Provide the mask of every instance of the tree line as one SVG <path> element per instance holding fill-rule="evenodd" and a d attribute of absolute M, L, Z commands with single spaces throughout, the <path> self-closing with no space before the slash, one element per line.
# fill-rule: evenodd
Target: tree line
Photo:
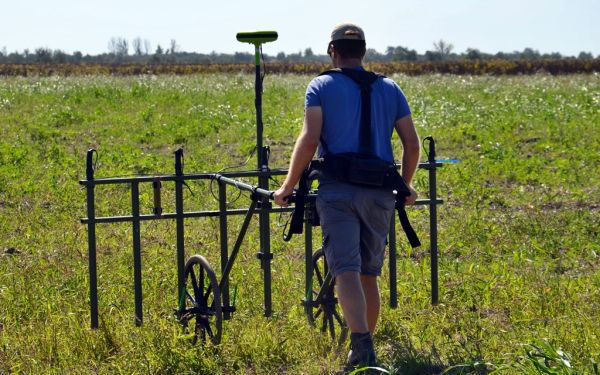
<path fill-rule="evenodd" d="M 108 44 L 108 52 L 95 55 L 91 55 L 76 51 L 71 54 L 59 49 L 52 50 L 46 47 L 41 47 L 31 51 L 26 49 L 21 52 L 16 51 L 9 53 L 4 46 L 0 51 L 0 64 L 33 64 L 37 63 L 76 64 L 86 63 L 91 64 L 238 64 L 254 62 L 254 54 L 246 52 L 236 52 L 232 54 L 212 52 L 208 54 L 182 51 L 175 39 L 171 39 L 169 45 L 164 47 L 160 45 L 153 49 L 149 40 L 138 37 L 129 42 L 126 38 L 112 37 Z M 420 55 L 416 50 L 401 46 L 390 46 L 382 53 L 374 49 L 368 49 L 366 55 L 366 61 L 375 62 L 399 62 L 481 60 L 525 60 L 594 59 L 593 53 L 582 51 L 576 56 L 565 56 L 557 52 L 543 54 L 532 48 L 526 48 L 522 51 L 486 53 L 474 48 L 469 48 L 461 53 L 456 53 L 452 44 L 442 40 L 433 43 L 433 48 Z M 329 62 L 329 57 L 325 54 L 315 54 L 311 48 L 307 48 L 296 53 L 288 53 L 280 52 L 275 55 L 264 54 L 264 60 L 268 62 L 295 63 L 302 62 Z"/>

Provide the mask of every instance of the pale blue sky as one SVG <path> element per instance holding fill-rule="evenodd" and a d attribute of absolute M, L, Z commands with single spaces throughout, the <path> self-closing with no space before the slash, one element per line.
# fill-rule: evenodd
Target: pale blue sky
<path fill-rule="evenodd" d="M 353 21 L 365 29 L 368 47 L 384 52 L 387 46 L 404 46 L 422 53 L 433 48 L 433 42 L 442 39 L 454 45 L 454 51 L 460 53 L 471 47 L 488 53 L 520 51 L 527 47 L 537 49 L 542 53 L 559 52 L 564 55 L 576 55 L 581 51 L 593 52 L 594 56 L 600 55 L 600 0 L 507 0 L 501 1 L 451 0 L 412 1 L 394 0 L 348 1 L 312 0 L 291 2 L 283 0 L 261 0 L 251 1 L 229 0 L 212 1 L 102 0 L 2 0 L 0 15 L 0 51 L 5 46 L 8 52 L 46 47 L 71 53 L 78 50 L 86 54 L 96 54 L 108 51 L 110 37 L 123 37 L 130 41 L 137 36 L 149 40 L 153 51 L 159 43 L 164 48 L 168 46 L 171 39 L 175 39 L 181 50 L 205 53 L 213 51 L 229 53 L 236 51 L 251 52 L 252 46 L 238 43 L 235 39 L 237 31 L 256 30 L 276 30 L 280 39 L 263 47 L 264 52 L 269 54 L 298 52 L 310 46 L 316 53 L 324 54 L 330 29 L 338 22 Z"/>

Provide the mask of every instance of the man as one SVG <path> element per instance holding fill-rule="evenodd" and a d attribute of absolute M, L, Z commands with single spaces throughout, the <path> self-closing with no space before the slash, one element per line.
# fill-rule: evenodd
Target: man
<path fill-rule="evenodd" d="M 377 279 L 381 272 L 387 235 L 395 204 L 395 197 L 392 189 L 382 187 L 372 188 L 341 181 L 332 174 L 322 173 L 319 179 L 317 206 L 323 233 L 323 246 L 328 264 L 335 278 L 338 298 L 351 333 L 351 350 L 348 357 L 347 369 L 368 365 L 377 365 L 372 338 L 379 315 L 380 301 Z M 275 192 L 274 199 L 278 205 L 287 206 L 286 197 L 291 195 L 302 174 L 318 148 L 320 157 L 345 153 L 359 153 L 365 142 L 361 140 L 361 128 L 365 120 L 360 118 L 362 111 L 361 88 L 354 80 L 345 74 L 331 73 L 321 75 L 313 79 L 308 86 L 306 94 L 304 126 L 296 142 L 292 155 L 289 170 L 283 185 Z M 406 197 L 405 204 L 414 204 L 417 194 L 410 185 L 419 161 L 420 151 L 420 142 L 411 118 L 410 111 L 404 95 L 396 83 L 386 77 L 379 77 L 370 86 L 370 143 L 366 146 L 369 153 L 387 162 L 394 162 L 391 141 L 394 128 L 400 137 L 403 147 L 401 175 L 409 187 L 410 196 Z M 363 29 L 353 24 L 341 24 L 334 28 L 327 48 L 334 68 L 347 69 L 363 72 L 362 61 L 367 50 Z"/>

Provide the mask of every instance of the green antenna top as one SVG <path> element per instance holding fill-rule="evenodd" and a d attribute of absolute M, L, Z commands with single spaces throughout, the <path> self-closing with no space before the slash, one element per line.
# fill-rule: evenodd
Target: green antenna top
<path fill-rule="evenodd" d="M 257 45 L 264 43 L 271 42 L 277 40 L 278 36 L 277 31 L 258 31 L 254 32 L 240 32 L 235 35 L 238 41 L 252 44 Z"/>

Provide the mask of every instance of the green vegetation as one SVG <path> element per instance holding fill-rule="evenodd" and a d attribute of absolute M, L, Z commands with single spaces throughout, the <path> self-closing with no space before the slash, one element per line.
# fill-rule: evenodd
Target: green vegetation
<path fill-rule="evenodd" d="M 259 242 L 255 222 L 232 274 L 232 285 L 238 285 L 237 310 L 232 320 L 224 322 L 223 342 L 218 348 L 191 346 L 172 315 L 177 304 L 174 221 L 142 223 L 144 326 L 134 327 L 131 226 L 123 223 L 98 226 L 100 329 L 89 330 L 86 227 L 78 222 L 85 213 L 85 190 L 76 182 L 85 176 L 85 152 L 90 146 L 99 149 L 97 177 L 137 174 L 173 173 L 172 152 L 181 144 L 185 149 L 185 172 L 214 171 L 246 161 L 255 143 L 253 75 L 216 74 L 180 76 L 1 78 L 0 86 L 0 373 L 201 374 L 322 374 L 336 372 L 347 354 L 307 324 L 300 302 L 303 292 L 303 242 L 301 236 L 286 244 L 279 240 L 278 217 L 273 216 L 274 317 L 262 317 L 262 275 L 255 254 Z M 600 76 L 596 75 L 488 77 L 454 76 L 394 76 L 409 98 L 421 137 L 432 134 L 438 142 L 438 157 L 462 160 L 441 169 L 438 179 L 445 203 L 440 208 L 440 306 L 429 305 L 429 268 L 426 209 L 416 208 L 409 210 L 425 246 L 413 252 L 403 242 L 398 262 L 399 308 L 384 307 L 375 340 L 382 364 L 392 374 L 483 374 L 493 372 L 504 374 L 597 374 L 600 357 L 600 128 Z M 267 76 L 264 101 L 265 143 L 271 145 L 271 167 L 284 167 L 302 122 L 304 88 L 310 76 Z M 218 222 L 212 219 L 191 219 L 186 222 L 187 254 L 202 253 L 218 269 Z M 128 214 L 130 190 L 123 186 L 98 189 L 98 215 Z M 186 209 L 217 208 L 207 183 L 194 183 L 186 194 Z M 151 187 L 143 185 L 141 199 L 143 214 L 152 211 Z M 164 211 L 174 212 L 172 186 L 165 184 Z M 421 170 L 415 185 L 425 195 L 426 175 Z M 389 297 L 385 272 L 382 279 L 384 302 Z M 233 205 L 241 208 L 249 202 L 243 195 Z M 240 221 L 230 221 L 232 236 Z M 254 168 L 253 159 L 242 169 Z"/>

